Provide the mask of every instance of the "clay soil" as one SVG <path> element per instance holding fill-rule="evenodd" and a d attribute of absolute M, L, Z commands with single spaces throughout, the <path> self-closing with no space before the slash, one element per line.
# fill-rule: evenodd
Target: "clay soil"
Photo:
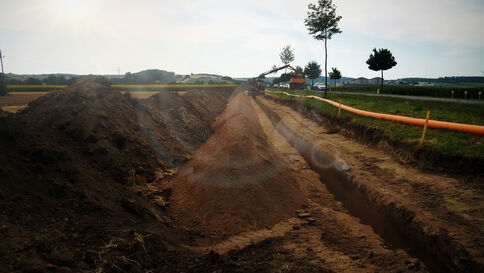
<path fill-rule="evenodd" d="M 108 84 L 100 80 L 84 80 L 66 89 L 42 96 L 17 113 L 0 112 L 0 262 L 0 272 L 409 272 L 479 272 L 483 265 L 483 195 L 479 188 L 458 178 L 425 173 L 398 161 L 377 147 L 369 147 L 338 134 L 329 134 L 327 129 L 289 108 L 261 96 L 252 98 L 241 88 L 191 90 L 186 92 L 160 92 L 148 97 L 135 98 L 110 89 Z"/>

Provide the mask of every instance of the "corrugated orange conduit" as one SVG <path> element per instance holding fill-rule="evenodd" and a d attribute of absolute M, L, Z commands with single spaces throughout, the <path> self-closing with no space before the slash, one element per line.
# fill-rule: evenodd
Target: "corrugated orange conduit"
<path fill-rule="evenodd" d="M 425 119 L 407 117 L 403 116 L 387 114 L 372 112 L 358 109 L 341 104 L 341 109 L 345 110 L 352 113 L 362 116 L 370 117 L 374 118 L 400 122 L 413 125 L 420 126 L 424 126 L 425 122 Z M 428 120 L 428 128 L 444 129 L 467 132 L 480 135 L 484 135 L 484 126 L 458 123 L 441 121 L 433 120 Z M 309 95 L 302 97 L 313 98 L 322 101 L 326 102 L 336 107 L 340 107 L 340 103 L 336 102 L 316 96 Z M 292 96 L 301 97 L 300 95 L 296 95 L 283 92 L 286 95 Z"/>

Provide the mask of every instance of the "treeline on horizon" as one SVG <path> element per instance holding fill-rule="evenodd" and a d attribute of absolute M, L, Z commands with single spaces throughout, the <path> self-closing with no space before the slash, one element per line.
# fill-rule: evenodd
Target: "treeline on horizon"
<path fill-rule="evenodd" d="M 190 79 L 190 75 L 177 75 L 173 72 L 155 69 L 151 69 L 133 73 L 127 72 L 125 75 L 119 78 L 111 76 L 105 77 L 112 85 L 127 85 L 150 84 L 177 84 L 177 82 L 181 81 L 185 84 L 221 84 L 229 82 L 232 83 L 238 83 L 233 78 L 228 77 L 213 75 L 213 77 L 218 77 L 218 80 L 214 79 Z M 76 81 L 79 77 L 87 77 L 84 75 L 67 76 L 56 74 L 33 76 L 23 79 L 19 75 L 7 74 L 5 78 L 6 85 L 69 85 Z M 86 75 L 89 76 L 96 76 L 94 75 Z"/>
<path fill-rule="evenodd" d="M 409 82 L 425 82 L 446 83 L 452 84 L 467 83 L 484 83 L 484 77 L 478 76 L 455 76 L 451 77 L 441 77 L 434 79 L 436 78 L 405 78 L 403 79 Z"/>
<path fill-rule="evenodd" d="M 169 72 L 164 70 L 152 69 L 133 73 L 129 72 L 119 78 L 111 76 L 105 78 L 112 84 L 170 84 L 176 84 L 183 80 L 183 84 L 218 84 L 222 81 L 237 84 L 241 83 L 229 77 L 207 74 L 194 74 L 197 76 L 205 76 L 218 77 L 219 80 L 211 79 L 206 80 L 200 79 L 190 79 L 190 75 L 177 75 L 173 72 Z M 79 77 L 85 77 L 86 75 L 65 76 L 65 75 L 54 74 L 34 76 L 22 79 L 20 75 L 6 74 L 5 77 L 5 83 L 8 85 L 69 85 L 76 81 Z M 452 84 L 475 83 L 484 83 L 484 77 L 478 76 L 455 76 L 451 77 L 427 78 L 403 78 L 407 83 L 426 82 Z M 285 79 L 284 76 L 290 76 L 288 75 L 283 75 L 277 79 L 280 81 Z"/>

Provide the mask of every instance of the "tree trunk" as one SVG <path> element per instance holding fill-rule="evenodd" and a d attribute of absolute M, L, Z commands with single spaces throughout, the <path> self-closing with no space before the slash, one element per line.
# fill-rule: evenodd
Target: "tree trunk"
<path fill-rule="evenodd" d="M 325 41 L 325 91 L 324 95 L 326 98 L 327 94 L 328 87 L 327 74 L 327 36 L 324 41 Z M 325 31 L 325 36 L 326 34 L 326 29 Z"/>
<path fill-rule="evenodd" d="M 381 70 L 381 77 L 382 75 L 381 80 L 381 91 L 383 94 L 383 70 Z"/>

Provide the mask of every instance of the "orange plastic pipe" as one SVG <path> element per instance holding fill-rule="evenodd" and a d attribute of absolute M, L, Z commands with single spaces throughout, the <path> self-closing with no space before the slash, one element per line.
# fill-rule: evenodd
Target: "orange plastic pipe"
<path fill-rule="evenodd" d="M 403 116 L 388 114 L 379 113 L 362 110 L 351 107 L 341 104 L 341 109 L 345 110 L 352 113 L 362 116 L 370 117 L 374 118 L 400 122 L 413 125 L 420 126 L 424 126 L 425 122 L 425 119 L 407 117 Z M 445 129 L 460 131 L 481 135 L 484 135 L 484 126 L 458 123 L 441 121 L 433 120 L 428 120 L 428 128 Z M 314 95 L 304 96 L 308 98 L 313 98 L 322 101 L 326 102 L 336 107 L 339 107 L 339 103 L 330 100 L 315 96 Z M 290 96 L 296 96 L 300 97 L 299 95 L 295 95 L 284 92 L 283 93 Z"/>

